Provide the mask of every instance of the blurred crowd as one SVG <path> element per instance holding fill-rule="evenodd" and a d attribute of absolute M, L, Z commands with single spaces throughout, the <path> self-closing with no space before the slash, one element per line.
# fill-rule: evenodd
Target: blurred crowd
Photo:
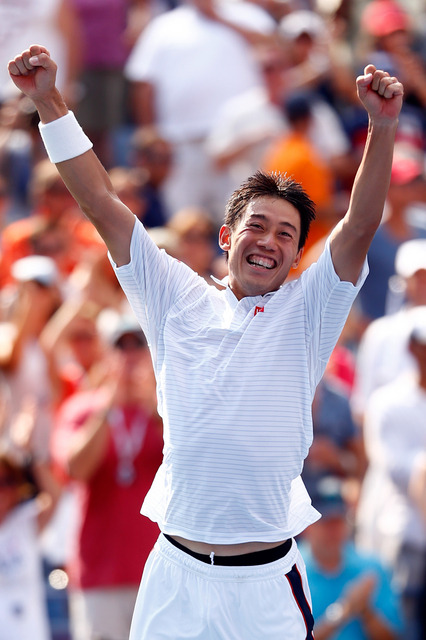
<path fill-rule="evenodd" d="M 34 106 L 14 90 L 6 71 L 8 60 L 35 42 L 47 46 L 59 67 L 58 84 L 109 172 L 117 194 L 145 225 L 159 247 L 192 267 L 212 285 L 226 274 L 226 262 L 218 248 L 217 237 L 228 196 L 256 169 L 285 172 L 301 183 L 317 205 L 317 217 L 296 276 L 316 260 L 331 229 L 344 214 L 368 129 L 365 111 L 358 104 L 354 80 L 370 62 L 401 79 L 405 91 L 384 218 L 369 252 L 370 271 L 315 396 L 313 407 L 314 440 L 302 476 L 322 519 L 300 536 L 313 598 L 316 639 L 425 640 L 426 629 L 426 3 L 417 0 L 196 0 L 16 0 L 0 6 L 0 640 L 126 640 L 144 562 L 158 534 L 157 527 L 138 512 L 162 458 L 162 423 L 156 409 L 155 383 L 147 343 L 114 276 L 103 241 L 80 211 L 42 148 Z"/>

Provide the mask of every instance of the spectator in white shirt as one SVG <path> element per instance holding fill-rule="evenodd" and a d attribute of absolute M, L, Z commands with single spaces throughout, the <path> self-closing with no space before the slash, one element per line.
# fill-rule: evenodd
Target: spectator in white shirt
<path fill-rule="evenodd" d="M 426 306 L 417 316 L 408 340 L 408 348 L 417 368 L 410 372 L 404 372 L 394 380 L 378 389 L 371 396 L 367 405 L 364 424 L 365 445 L 369 466 L 364 480 L 357 515 L 357 542 L 362 549 L 376 553 L 393 571 L 395 583 L 401 593 L 406 627 L 404 637 L 408 640 L 420 640 L 425 637 L 426 628 L 421 620 L 424 616 L 426 587 L 426 527 L 424 501 L 424 475 L 426 452 L 426 431 L 425 426 L 426 404 Z"/>

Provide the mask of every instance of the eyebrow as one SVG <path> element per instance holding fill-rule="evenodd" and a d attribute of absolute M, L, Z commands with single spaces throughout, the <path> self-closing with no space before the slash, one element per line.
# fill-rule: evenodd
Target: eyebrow
<path fill-rule="evenodd" d="M 268 221 L 268 217 L 266 215 L 257 213 L 252 213 L 247 220 L 247 222 L 249 222 L 254 219 L 259 219 L 264 221 Z M 280 221 L 278 224 L 281 226 L 286 227 L 291 229 L 296 233 L 298 232 L 297 228 L 291 223 L 287 221 Z"/>

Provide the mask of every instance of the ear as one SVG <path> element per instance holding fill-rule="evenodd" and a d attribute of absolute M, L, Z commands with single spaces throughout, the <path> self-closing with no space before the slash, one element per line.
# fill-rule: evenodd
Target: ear
<path fill-rule="evenodd" d="M 231 231 L 228 225 L 224 225 L 220 228 L 219 235 L 219 244 L 220 248 L 224 251 L 229 251 L 229 250 L 231 246 Z"/>
<path fill-rule="evenodd" d="M 292 265 L 292 268 L 295 269 L 298 267 L 304 252 L 304 247 L 302 247 L 298 252 L 296 256 L 296 258 Z"/>

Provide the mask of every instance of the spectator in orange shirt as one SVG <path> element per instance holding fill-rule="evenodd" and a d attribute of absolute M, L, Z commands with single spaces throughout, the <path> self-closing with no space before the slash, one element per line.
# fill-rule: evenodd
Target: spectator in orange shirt
<path fill-rule="evenodd" d="M 79 261 L 86 250 L 106 251 L 98 234 L 83 216 L 63 182 L 55 166 L 47 159 L 43 159 L 35 166 L 31 184 L 31 192 L 33 204 L 33 211 L 29 217 L 20 219 L 8 225 L 3 232 L 2 245 L 3 253 L 0 264 L 0 284 L 10 281 L 10 267 L 16 260 L 29 255 L 43 255 L 53 258 L 62 275 L 68 275 Z"/>

